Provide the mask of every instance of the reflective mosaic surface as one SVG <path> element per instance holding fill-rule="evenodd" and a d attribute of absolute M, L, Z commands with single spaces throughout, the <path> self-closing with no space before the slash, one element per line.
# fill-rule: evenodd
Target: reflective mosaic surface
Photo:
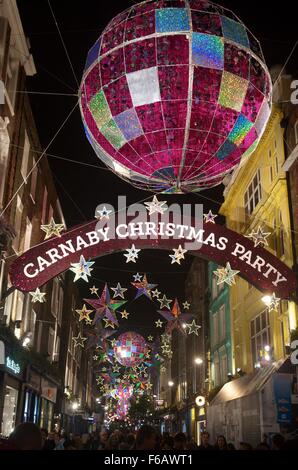
<path fill-rule="evenodd" d="M 80 90 L 80 105 L 87 138 L 102 161 L 116 173 L 136 186 L 153 191 L 178 192 L 197 191 L 220 184 L 224 176 L 253 151 L 265 128 L 271 109 L 271 80 L 265 64 L 259 43 L 231 11 L 212 3 L 201 0 L 150 0 L 133 6 L 112 20 L 89 52 Z"/>
<path fill-rule="evenodd" d="M 127 332 L 120 335 L 117 340 L 116 344 L 114 348 L 114 352 L 116 360 L 122 365 L 127 367 L 131 367 L 136 366 L 143 361 L 148 350 L 146 342 L 144 338 L 140 335 L 134 332 Z"/>

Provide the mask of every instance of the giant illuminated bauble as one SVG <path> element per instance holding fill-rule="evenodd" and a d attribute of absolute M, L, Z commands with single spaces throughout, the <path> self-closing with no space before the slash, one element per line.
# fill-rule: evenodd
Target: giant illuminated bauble
<path fill-rule="evenodd" d="M 114 354 L 117 361 L 122 365 L 128 367 L 133 367 L 139 365 L 144 359 L 148 351 L 147 345 L 145 339 L 141 335 L 134 332 L 127 332 L 120 335 L 117 339 L 114 349 Z"/>
<path fill-rule="evenodd" d="M 80 90 L 80 105 L 86 134 L 98 157 L 114 172 L 136 186 L 153 191 L 184 192 L 201 190 L 219 184 L 228 173 L 254 150 L 264 130 L 270 114 L 272 85 L 259 43 L 251 33 L 231 11 L 215 4 L 200 0 L 149 0 L 131 7 L 112 20 L 89 52 Z"/>

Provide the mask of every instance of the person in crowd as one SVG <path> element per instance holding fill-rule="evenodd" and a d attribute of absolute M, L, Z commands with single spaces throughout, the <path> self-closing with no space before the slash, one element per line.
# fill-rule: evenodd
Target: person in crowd
<path fill-rule="evenodd" d="M 42 435 L 40 429 L 34 423 L 26 422 L 27 423 L 22 423 L 18 425 L 9 437 L 10 443 L 14 446 L 16 450 L 42 450 Z"/>
<path fill-rule="evenodd" d="M 186 445 L 187 441 L 186 436 L 185 434 L 181 432 L 182 433 L 177 433 L 174 437 L 174 450 L 181 451 L 186 450 Z"/>
<path fill-rule="evenodd" d="M 168 434 L 170 433 L 165 433 L 162 438 L 161 445 L 161 450 L 173 450 L 174 446 L 174 441 L 173 437 Z"/>
<path fill-rule="evenodd" d="M 265 442 L 263 442 L 259 443 L 256 447 L 255 450 L 270 450 L 270 449 L 269 445 Z"/>
<path fill-rule="evenodd" d="M 272 439 L 272 450 L 281 450 L 283 448 L 285 441 L 284 437 L 280 434 L 275 434 Z"/>
<path fill-rule="evenodd" d="M 112 433 L 110 437 L 108 439 L 107 444 L 104 449 L 107 450 L 118 450 L 118 449 L 120 442 L 120 436 L 118 432 L 117 431 L 113 433 Z"/>
<path fill-rule="evenodd" d="M 102 429 L 100 432 L 99 436 L 99 440 L 98 445 L 96 444 L 97 445 L 96 450 L 102 450 L 106 449 L 107 445 L 108 445 L 109 435 L 108 431 L 106 429 Z M 94 449 L 95 451 L 95 448 Z"/>
<path fill-rule="evenodd" d="M 54 450 L 55 446 L 56 446 L 55 441 L 55 433 L 53 432 L 49 432 L 44 444 L 43 449 L 44 450 Z"/>
<path fill-rule="evenodd" d="M 48 436 L 48 432 L 47 429 L 43 428 L 41 428 L 40 431 L 41 431 L 42 439 L 42 448 L 44 451 L 44 447 Z"/>
<path fill-rule="evenodd" d="M 201 435 L 201 443 L 198 448 L 198 450 L 212 450 L 214 449 L 212 445 L 209 444 L 210 435 L 209 434 L 207 431 L 203 431 Z"/>
<path fill-rule="evenodd" d="M 135 443 L 135 435 L 133 433 L 129 433 L 127 437 L 127 442 L 129 446 L 129 449 L 132 449 Z"/>
<path fill-rule="evenodd" d="M 193 438 L 189 438 L 187 441 L 186 446 L 186 450 L 190 451 L 197 450 L 198 450 L 198 446 Z"/>
<path fill-rule="evenodd" d="M 223 435 L 219 435 L 217 438 L 216 443 L 214 447 L 214 450 L 227 450 L 227 443 L 225 437 Z"/>
<path fill-rule="evenodd" d="M 227 446 L 227 450 L 230 451 L 235 451 L 236 449 L 233 443 L 228 443 Z"/>
<path fill-rule="evenodd" d="M 74 443 L 72 439 L 65 439 L 64 443 L 63 444 L 64 450 L 77 450 Z"/>
<path fill-rule="evenodd" d="M 137 432 L 135 444 L 134 449 L 137 450 L 154 450 L 156 443 L 156 432 L 154 428 L 152 426 L 148 425 L 143 425 Z"/>
<path fill-rule="evenodd" d="M 240 445 L 239 450 L 246 450 L 250 451 L 253 450 L 252 446 L 250 446 L 252 445 L 246 442 L 240 442 Z"/>

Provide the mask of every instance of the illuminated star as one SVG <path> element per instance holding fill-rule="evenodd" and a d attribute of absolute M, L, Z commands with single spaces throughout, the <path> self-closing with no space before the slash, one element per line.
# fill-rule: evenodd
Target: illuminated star
<path fill-rule="evenodd" d="M 138 253 L 142 250 L 136 248 L 134 244 L 131 245 L 133 246 L 129 249 L 126 249 L 127 253 L 123 255 L 127 258 L 126 263 L 131 262 L 132 262 L 136 263 L 136 259 L 138 259 Z"/>
<path fill-rule="evenodd" d="M 93 262 L 87 262 L 82 254 L 80 257 L 80 262 L 78 263 L 71 263 L 72 268 L 68 268 L 75 273 L 75 275 L 74 282 L 78 281 L 77 280 L 82 278 L 84 281 L 88 282 L 88 276 L 91 276 L 90 272 L 94 269 L 90 267 L 95 263 Z"/>
<path fill-rule="evenodd" d="M 142 364 L 142 365 L 138 367 L 140 375 L 141 374 L 142 374 L 146 373 L 147 369 L 148 368 L 143 365 L 145 364 Z"/>
<path fill-rule="evenodd" d="M 194 315 L 187 313 L 181 313 L 181 310 L 177 299 L 175 299 L 175 301 L 171 310 L 172 311 L 164 310 L 159 310 L 158 313 L 162 315 L 167 321 L 168 322 L 167 324 L 166 331 L 168 335 L 171 334 L 174 329 L 176 329 L 180 331 L 183 335 L 186 335 L 185 330 L 183 327 L 183 323 L 189 320 Z"/>
<path fill-rule="evenodd" d="M 165 366 L 161 366 L 160 368 L 160 372 L 162 373 L 166 372 L 166 367 Z"/>
<path fill-rule="evenodd" d="M 183 260 L 185 259 L 184 255 L 187 251 L 185 248 L 184 250 L 180 244 L 179 247 L 177 249 L 173 249 L 174 253 L 173 255 L 169 255 L 169 256 L 172 260 L 172 264 L 176 263 L 180 265 L 183 258 Z"/>
<path fill-rule="evenodd" d="M 88 310 L 85 304 L 84 304 L 82 308 L 83 309 L 79 309 L 75 310 L 79 315 L 79 321 L 86 320 L 86 322 L 89 321 L 87 322 L 91 321 L 90 316 L 90 314 L 94 311 L 92 310 Z"/>
<path fill-rule="evenodd" d="M 103 319 L 103 320 L 105 323 L 105 328 L 111 327 L 111 328 L 115 329 L 115 323 L 114 323 L 110 320 L 106 318 Z"/>
<path fill-rule="evenodd" d="M 254 242 L 254 246 L 256 247 L 259 245 L 268 246 L 268 243 L 267 238 L 272 234 L 269 232 L 264 232 L 260 225 L 255 233 L 253 230 L 249 235 L 245 236 L 248 238 L 251 238 Z"/>
<path fill-rule="evenodd" d="M 112 339 L 114 340 L 111 340 L 111 346 L 114 348 L 116 344 L 116 339 Z"/>
<path fill-rule="evenodd" d="M 30 294 L 32 297 L 32 301 L 33 303 L 37 302 L 44 303 L 45 301 L 45 299 L 46 293 L 41 292 L 39 288 L 37 288 L 34 292 L 30 292 Z"/>
<path fill-rule="evenodd" d="M 120 312 L 122 319 L 128 319 L 129 313 L 125 310 L 122 312 Z"/>
<path fill-rule="evenodd" d="M 119 309 L 127 301 L 123 300 L 115 300 L 110 298 L 109 288 L 106 283 L 100 298 L 96 299 L 83 299 L 94 308 L 96 312 L 93 321 L 94 324 L 97 324 L 101 319 L 105 317 L 118 326 L 118 322 L 116 316 L 115 311 Z"/>
<path fill-rule="evenodd" d="M 149 284 L 147 280 L 146 273 L 143 277 L 143 280 L 140 282 L 135 282 L 131 283 L 136 289 L 137 287 L 137 293 L 135 299 L 139 298 L 141 295 L 145 295 L 147 297 L 151 300 L 151 291 L 155 286 L 156 288 L 157 284 Z"/>
<path fill-rule="evenodd" d="M 104 205 L 103 209 L 99 210 L 96 211 L 96 218 L 100 220 L 106 219 L 109 220 L 109 215 L 114 211 L 110 210 L 108 210 Z"/>
<path fill-rule="evenodd" d="M 193 333 L 198 336 L 198 330 L 202 327 L 198 325 L 195 322 L 195 320 L 193 320 L 192 323 L 188 324 L 186 324 L 186 327 L 189 329 L 188 334 L 192 334 Z"/>
<path fill-rule="evenodd" d="M 114 292 L 113 298 L 120 297 L 124 299 L 124 292 L 128 291 L 127 290 L 126 288 L 122 288 L 119 282 L 118 282 L 116 287 L 111 287 L 111 291 L 112 289 Z"/>
<path fill-rule="evenodd" d="M 113 367 L 113 372 L 114 372 L 118 373 L 120 370 L 120 366 L 116 365 Z"/>
<path fill-rule="evenodd" d="M 134 281 L 137 282 L 141 281 L 142 279 L 142 274 L 141 276 L 138 272 L 137 274 L 133 275 Z"/>
<path fill-rule="evenodd" d="M 151 390 L 153 386 L 152 383 L 148 382 L 146 386 L 147 390 Z"/>
<path fill-rule="evenodd" d="M 91 288 L 90 289 L 91 294 L 96 294 L 97 295 L 98 288 L 97 288 L 94 286 Z"/>
<path fill-rule="evenodd" d="M 105 380 L 101 377 L 98 377 L 96 380 L 97 385 L 103 385 L 104 381 Z"/>
<path fill-rule="evenodd" d="M 158 201 L 157 197 L 155 196 L 154 196 L 152 201 L 150 202 L 145 202 L 144 205 L 148 206 L 145 208 L 149 211 L 149 215 L 156 213 L 164 214 L 168 209 L 168 206 L 166 205 L 166 201 Z"/>
<path fill-rule="evenodd" d="M 87 325 L 91 325 L 93 323 L 92 320 L 93 319 L 88 318 L 90 319 L 85 319 L 85 324 Z"/>
<path fill-rule="evenodd" d="M 162 295 L 164 296 L 160 299 L 157 300 L 160 302 L 160 308 L 164 308 L 163 307 L 170 309 L 170 304 L 172 301 L 171 299 L 167 299 L 165 295 Z"/>
<path fill-rule="evenodd" d="M 41 225 L 40 229 L 46 233 L 46 234 L 44 239 L 46 240 L 50 238 L 53 235 L 60 237 L 61 237 L 61 233 L 60 232 L 65 229 L 65 228 L 64 224 L 56 224 L 52 216 L 50 224 L 46 225 Z"/>
<path fill-rule="evenodd" d="M 154 338 L 152 337 L 154 336 L 150 335 L 148 337 L 148 341 L 151 342 L 152 342 Z"/>
<path fill-rule="evenodd" d="M 161 328 L 163 324 L 163 323 L 160 319 L 155 322 L 157 328 Z"/>
<path fill-rule="evenodd" d="M 159 292 L 158 289 L 154 289 L 156 290 L 152 290 L 151 294 L 153 298 L 155 298 L 159 299 L 159 297 L 161 294 L 160 290 Z"/>
<path fill-rule="evenodd" d="M 94 355 L 93 358 L 94 361 L 97 361 L 98 357 L 97 355 Z"/>
<path fill-rule="evenodd" d="M 80 331 L 78 335 L 79 336 L 72 338 L 75 344 L 74 345 L 75 347 L 80 346 L 83 348 L 84 346 L 84 342 L 88 339 L 84 337 L 83 338 Z"/>
<path fill-rule="evenodd" d="M 228 261 L 225 268 L 219 268 L 213 272 L 218 277 L 217 284 L 226 283 L 230 286 L 231 286 L 236 283 L 235 282 L 235 277 L 240 271 L 232 269 L 230 264 Z"/>
<path fill-rule="evenodd" d="M 186 301 L 183 303 L 183 309 L 185 310 L 189 310 L 190 306 L 190 303 Z"/>
<path fill-rule="evenodd" d="M 277 310 L 279 303 L 281 299 L 276 297 L 274 292 L 270 298 L 270 302 L 268 304 L 268 311 L 271 312 L 273 310 Z"/>
<path fill-rule="evenodd" d="M 211 210 L 209 210 L 208 214 L 203 214 L 204 217 L 204 221 L 207 223 L 211 223 L 215 224 L 215 223 L 214 219 L 218 216 L 214 214 L 213 214 Z"/>

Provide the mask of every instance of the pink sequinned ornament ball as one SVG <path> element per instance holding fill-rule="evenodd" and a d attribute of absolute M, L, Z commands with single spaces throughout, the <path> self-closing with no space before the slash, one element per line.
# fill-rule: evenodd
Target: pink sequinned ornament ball
<path fill-rule="evenodd" d="M 147 345 L 145 340 L 140 334 L 133 332 L 127 332 L 120 335 L 117 340 L 114 349 L 114 354 L 117 361 L 122 365 L 126 367 L 133 367 L 139 365 L 144 359 L 148 351 Z"/>

